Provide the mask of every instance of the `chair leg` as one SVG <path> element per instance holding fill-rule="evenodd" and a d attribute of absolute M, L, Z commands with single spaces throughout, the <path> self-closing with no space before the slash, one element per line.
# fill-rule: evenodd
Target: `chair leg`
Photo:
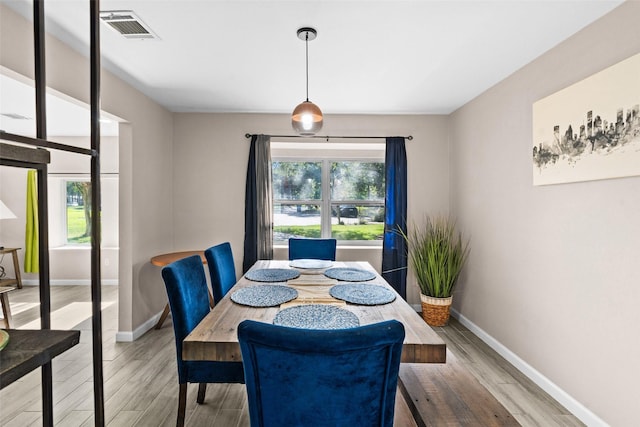
<path fill-rule="evenodd" d="M 206 391 L 207 383 L 199 383 L 198 393 L 197 398 L 197 402 L 198 404 L 202 404 L 204 402 Z"/>
<path fill-rule="evenodd" d="M 183 427 L 185 422 L 186 399 L 187 391 L 187 383 L 180 383 L 179 386 L 179 405 L 178 409 L 177 422 L 176 427 Z"/>

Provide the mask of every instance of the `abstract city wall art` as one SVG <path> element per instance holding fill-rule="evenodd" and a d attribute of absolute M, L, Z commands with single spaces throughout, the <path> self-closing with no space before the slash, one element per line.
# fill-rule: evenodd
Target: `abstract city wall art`
<path fill-rule="evenodd" d="M 533 185 L 543 185 L 614 178 L 640 175 L 640 53 L 538 101 L 533 104 Z"/>

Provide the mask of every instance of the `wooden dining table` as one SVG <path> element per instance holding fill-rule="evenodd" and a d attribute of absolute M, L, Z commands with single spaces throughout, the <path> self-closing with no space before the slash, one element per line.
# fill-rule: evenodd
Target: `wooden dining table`
<path fill-rule="evenodd" d="M 404 341 L 401 362 L 406 363 L 446 363 L 446 346 L 443 340 L 428 326 L 417 312 L 402 298 L 397 293 L 394 302 L 380 305 L 358 305 L 331 300 L 322 295 L 328 295 L 328 289 L 334 285 L 325 283 L 313 284 L 298 284 L 304 281 L 304 273 L 300 278 L 280 283 L 298 289 L 298 301 L 294 300 L 281 306 L 260 308 L 237 304 L 230 299 L 231 295 L 239 289 L 251 286 L 260 286 L 262 283 L 249 280 L 243 275 L 229 292 L 209 313 L 183 341 L 182 360 L 238 361 L 242 360 L 237 334 L 237 328 L 240 322 L 246 319 L 272 323 L 277 313 L 286 305 L 304 303 L 336 304 L 358 316 L 360 326 L 393 319 L 403 322 L 406 336 Z M 347 267 L 368 270 L 375 273 L 375 279 L 363 283 L 380 285 L 396 292 L 367 262 L 334 262 L 332 267 Z M 289 268 L 289 261 L 270 260 L 257 262 L 251 269 Z"/>

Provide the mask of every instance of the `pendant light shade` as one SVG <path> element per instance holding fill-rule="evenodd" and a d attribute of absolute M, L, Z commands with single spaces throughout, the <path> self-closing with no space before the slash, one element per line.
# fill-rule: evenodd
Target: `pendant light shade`
<path fill-rule="evenodd" d="M 307 100 L 299 104 L 294 110 L 292 114 L 292 127 L 299 135 L 312 135 L 321 130 L 323 123 L 323 116 L 319 107 L 313 103 Z"/>
<path fill-rule="evenodd" d="M 296 106 L 292 114 L 292 127 L 299 135 L 313 135 L 322 129 L 323 121 L 323 116 L 319 107 L 313 103 L 309 101 L 308 92 L 308 42 L 315 39 L 317 35 L 316 29 L 305 27 L 297 31 L 298 38 L 305 41 L 306 63 L 306 92 L 307 96 L 305 101 Z"/>

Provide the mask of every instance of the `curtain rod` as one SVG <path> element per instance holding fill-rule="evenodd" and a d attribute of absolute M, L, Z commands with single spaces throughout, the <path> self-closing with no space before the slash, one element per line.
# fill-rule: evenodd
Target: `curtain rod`
<path fill-rule="evenodd" d="M 273 138 L 303 138 L 326 139 L 327 141 L 330 139 L 386 139 L 386 136 L 338 136 L 324 135 L 326 136 L 318 135 L 311 135 L 307 136 L 301 135 L 267 135 Z M 250 138 L 256 134 L 245 133 L 245 138 Z M 413 136 L 409 135 L 410 136 L 402 137 L 410 141 L 413 140 Z"/>

